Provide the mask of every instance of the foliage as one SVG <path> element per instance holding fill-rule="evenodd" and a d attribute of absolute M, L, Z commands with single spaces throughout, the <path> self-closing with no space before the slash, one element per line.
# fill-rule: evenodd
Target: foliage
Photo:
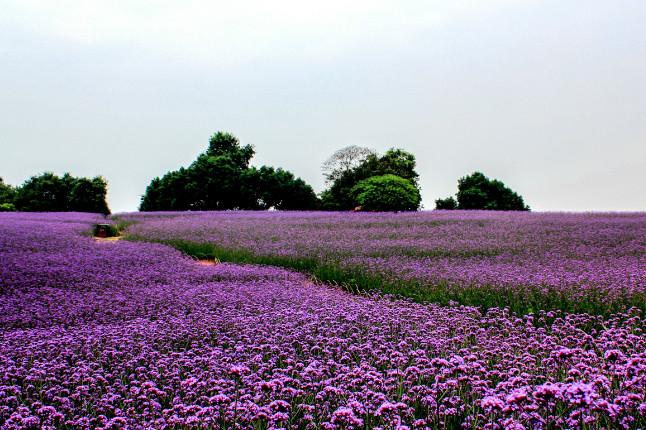
<path fill-rule="evenodd" d="M 15 205 L 12 203 L 0 203 L 0 212 L 11 212 L 16 210 Z"/>
<path fill-rule="evenodd" d="M 438 199 L 435 201 L 436 207 L 436 209 L 445 210 L 450 210 L 457 209 L 457 202 L 454 197 L 450 196 L 444 199 Z"/>
<path fill-rule="evenodd" d="M 72 186 L 70 196 L 70 210 L 81 212 L 89 212 L 102 213 L 106 214 L 110 212 L 106 201 L 107 187 L 107 183 L 103 177 L 96 177 L 92 179 L 86 178 L 76 178 Z"/>
<path fill-rule="evenodd" d="M 387 174 L 380 176 L 374 176 L 359 182 L 352 190 L 352 194 L 362 210 L 371 211 L 413 211 L 419 208 L 421 197 L 418 189 L 408 180 L 392 174 Z"/>
<path fill-rule="evenodd" d="M 361 147 L 355 145 L 351 145 L 336 151 L 322 164 L 322 170 L 327 182 L 330 183 L 334 181 L 340 177 L 345 173 L 355 168 L 365 161 L 370 155 L 376 155 L 375 151 L 369 148 Z"/>
<path fill-rule="evenodd" d="M 92 178 L 74 177 L 67 173 L 60 177 L 50 172 L 46 172 L 40 175 L 33 176 L 16 189 L 13 203 L 18 211 L 25 211 L 56 212 L 67 211 L 88 212 L 108 214 L 110 212 L 106 202 L 107 186 L 106 180 L 99 176 Z"/>
<path fill-rule="evenodd" d="M 199 155 L 189 167 L 169 172 L 160 178 L 154 178 L 148 186 L 142 198 L 140 206 L 140 211 L 175 210 L 218 210 L 241 209 L 270 209 L 295 210 L 312 209 L 317 206 L 317 199 L 312 188 L 301 179 L 282 169 L 264 166 L 258 168 L 248 166 L 255 150 L 249 145 L 242 146 L 237 138 L 230 133 L 218 132 L 211 136 L 207 151 Z"/>
<path fill-rule="evenodd" d="M 246 191 L 245 195 L 252 196 L 249 205 L 256 205 L 255 209 L 265 209 L 274 208 L 280 210 L 314 209 L 317 205 L 317 199 L 312 188 L 301 179 L 294 176 L 291 172 L 278 168 L 263 166 L 258 169 L 254 168 L 248 169 L 243 179 L 243 185 Z"/>
<path fill-rule="evenodd" d="M 216 157 L 228 157 L 234 165 L 243 169 L 249 167 L 249 163 L 255 153 L 254 148 L 250 145 L 241 146 L 239 140 L 233 135 L 229 133 L 218 131 L 210 137 L 209 144 L 206 154 L 207 156 Z"/>
<path fill-rule="evenodd" d="M 321 194 L 321 204 L 323 209 L 332 210 L 351 210 L 359 204 L 352 190 L 360 181 L 374 176 L 395 175 L 407 180 L 419 191 L 418 179 L 419 175 L 415 170 L 416 166 L 415 156 L 407 151 L 393 148 L 387 151 L 383 156 L 373 153 L 367 155 L 363 161 L 356 166 L 341 172 L 334 177 L 330 187 Z"/>
<path fill-rule="evenodd" d="M 0 204 L 6 204 L 8 205 L 13 203 L 15 196 L 15 189 L 9 184 L 5 183 L 2 177 L 0 177 Z"/>
<path fill-rule="evenodd" d="M 451 197 L 436 200 L 436 209 L 470 209 L 493 210 L 522 211 L 529 211 L 530 209 L 524 202 L 523 198 L 509 188 L 502 181 L 495 179 L 490 179 L 480 172 L 475 171 L 473 174 L 460 178 L 458 181 L 457 201 Z M 451 207 L 454 203 L 458 204 Z"/>

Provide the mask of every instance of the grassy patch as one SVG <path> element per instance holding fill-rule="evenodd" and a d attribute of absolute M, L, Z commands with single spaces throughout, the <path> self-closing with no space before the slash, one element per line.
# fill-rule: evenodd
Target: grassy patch
<path fill-rule="evenodd" d="M 533 287 L 466 286 L 450 284 L 446 282 L 431 283 L 420 280 L 394 280 L 384 275 L 372 273 L 360 268 L 349 268 L 308 257 L 257 255 L 245 249 L 228 249 L 209 243 L 194 242 L 183 240 L 160 240 L 156 242 L 171 246 L 196 259 L 217 259 L 223 262 L 277 266 L 306 273 L 312 276 L 315 280 L 336 285 L 353 292 L 377 292 L 405 297 L 421 303 L 430 302 L 443 305 L 454 304 L 478 307 L 484 310 L 494 307 L 502 308 L 506 307 L 520 315 L 537 312 L 541 310 L 560 310 L 565 312 L 586 313 L 608 316 L 615 313 L 624 311 L 631 307 L 636 307 L 646 313 L 646 298 L 642 296 L 626 296 L 618 301 L 609 301 L 602 295 L 588 294 L 585 299 L 576 300 L 566 291 Z M 144 237 L 126 236 L 128 240 L 151 241 Z"/>

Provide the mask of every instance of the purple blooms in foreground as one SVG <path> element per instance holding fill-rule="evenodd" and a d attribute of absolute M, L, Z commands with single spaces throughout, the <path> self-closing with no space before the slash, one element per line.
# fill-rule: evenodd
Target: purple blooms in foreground
<path fill-rule="evenodd" d="M 203 266 L 164 245 L 133 242 L 97 242 L 83 235 L 96 220 L 95 216 L 78 214 L 0 214 L 0 427 L 8 429 L 49 428 L 267 428 L 339 429 L 366 428 L 399 429 L 450 428 L 520 429 L 577 428 L 646 428 L 646 336 L 643 316 L 636 309 L 608 317 L 540 311 L 528 316 L 515 316 L 507 310 L 418 304 L 390 297 L 352 295 L 342 290 L 310 282 L 304 275 L 270 267 L 229 265 Z"/>

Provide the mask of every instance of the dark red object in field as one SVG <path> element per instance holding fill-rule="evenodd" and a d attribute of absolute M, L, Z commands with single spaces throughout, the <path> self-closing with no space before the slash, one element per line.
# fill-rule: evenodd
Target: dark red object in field
<path fill-rule="evenodd" d="M 109 224 L 97 224 L 95 228 L 95 236 L 101 238 L 107 238 L 109 235 Z"/>

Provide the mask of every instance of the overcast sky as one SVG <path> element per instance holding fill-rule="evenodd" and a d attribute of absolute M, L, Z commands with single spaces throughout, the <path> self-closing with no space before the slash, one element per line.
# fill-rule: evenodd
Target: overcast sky
<path fill-rule="evenodd" d="M 500 179 L 522 195 L 534 210 L 646 210 L 646 2 L 642 0 L 574 0 L 318 1 L 57 1 L 0 0 L 0 176 L 14 185 L 43 170 L 86 176 L 103 175 L 109 182 L 109 205 L 114 212 L 135 210 L 149 179 L 190 163 L 207 146 L 209 135 L 218 130 L 229 131 L 256 147 L 255 165 L 269 164 L 289 169 L 321 191 L 324 184 L 319 165 L 335 150 L 351 144 L 382 150 L 398 146 L 416 154 L 425 208 L 432 209 L 434 199 L 455 193 L 457 178 L 475 170 Z"/>

